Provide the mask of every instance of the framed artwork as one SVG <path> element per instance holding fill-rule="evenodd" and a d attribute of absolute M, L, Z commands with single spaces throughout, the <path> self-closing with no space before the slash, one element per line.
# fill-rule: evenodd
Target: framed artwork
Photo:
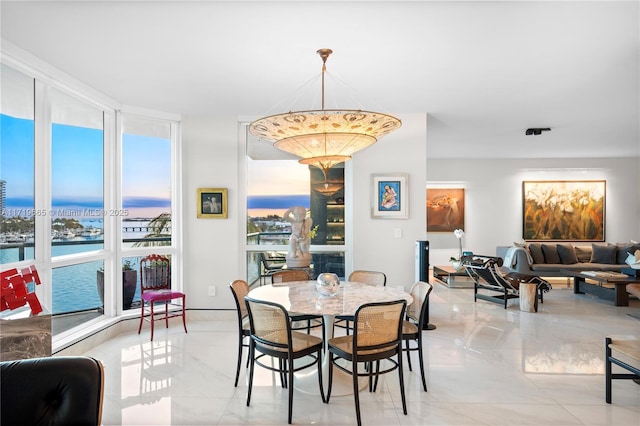
<path fill-rule="evenodd" d="M 603 179 L 596 181 L 523 181 L 523 240 L 559 240 L 582 241 L 605 241 L 605 203 L 606 183 Z"/>
<path fill-rule="evenodd" d="M 465 192 L 464 188 L 426 188 L 426 210 L 427 232 L 452 232 L 456 229 L 464 229 L 465 205 Z"/>
<path fill-rule="evenodd" d="M 409 196 L 408 187 L 408 174 L 391 174 L 387 175 L 375 174 L 372 177 L 372 218 L 408 219 L 408 201 Z"/>
<path fill-rule="evenodd" d="M 220 218 L 224 219 L 227 218 L 227 188 L 197 188 L 197 218 Z"/>

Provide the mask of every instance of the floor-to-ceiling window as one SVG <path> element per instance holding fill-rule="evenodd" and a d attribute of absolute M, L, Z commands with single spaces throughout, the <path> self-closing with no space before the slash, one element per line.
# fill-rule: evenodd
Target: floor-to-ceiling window
<path fill-rule="evenodd" d="M 91 254 L 102 250 L 104 245 L 104 142 L 104 109 L 76 98 L 56 88 L 50 88 L 51 117 L 50 132 L 50 188 L 51 196 L 50 200 L 51 254 L 53 265 L 51 285 L 52 293 L 52 314 L 59 315 L 82 311 L 101 313 L 103 302 L 97 283 L 97 271 L 103 268 L 103 260 L 95 260 Z"/>
<path fill-rule="evenodd" d="M 34 186 L 35 156 L 34 125 L 34 79 L 8 66 L 1 64 L 0 73 L 0 142 L 0 242 L 2 249 L 0 253 L 0 266 L 24 260 L 34 260 L 35 220 L 35 190 Z"/>
<path fill-rule="evenodd" d="M 268 282 L 270 269 L 282 267 L 289 248 L 289 239 L 292 224 L 283 218 L 283 214 L 291 207 L 302 206 L 307 210 L 307 217 L 313 221 L 309 235 L 310 245 L 312 278 L 323 272 L 333 272 L 344 278 L 345 271 L 344 247 L 345 243 L 344 182 L 344 164 L 340 164 L 330 170 L 326 180 L 321 170 L 314 167 L 298 163 L 298 159 L 271 146 L 266 142 L 258 140 L 247 134 L 247 156 L 246 160 L 247 190 L 247 277 L 250 284 Z"/>
<path fill-rule="evenodd" d="M 122 115 L 121 152 L 121 193 L 122 211 L 120 228 L 122 232 L 120 241 L 124 263 L 133 270 L 132 275 L 138 272 L 140 258 L 151 253 L 159 253 L 171 256 L 175 253 L 175 234 L 173 206 L 175 172 L 173 164 L 175 160 L 173 153 L 177 144 L 171 133 L 176 131 L 177 123 L 164 120 L 157 120 L 126 113 Z M 138 284 L 131 304 L 125 299 L 125 307 L 136 308 L 140 302 L 140 288 Z"/>
<path fill-rule="evenodd" d="M 176 237 L 180 222 L 180 212 L 175 209 L 180 193 L 179 153 L 180 129 L 177 117 L 169 114 L 134 113 L 105 101 L 54 79 L 28 66 L 3 64 L 0 156 L 0 191 L 2 207 L 1 225 L 0 266 L 3 270 L 35 263 L 43 280 L 37 291 L 44 307 L 52 313 L 54 336 L 102 316 L 114 317 L 139 304 L 139 278 L 133 280 L 133 294 L 127 286 L 131 286 L 130 272 L 136 270 L 139 258 L 152 252 L 168 255 L 174 260 L 179 259 L 181 238 Z M 172 268 L 173 278 L 179 277 L 180 269 Z M 176 286 L 182 285 L 180 280 L 172 279 Z"/>

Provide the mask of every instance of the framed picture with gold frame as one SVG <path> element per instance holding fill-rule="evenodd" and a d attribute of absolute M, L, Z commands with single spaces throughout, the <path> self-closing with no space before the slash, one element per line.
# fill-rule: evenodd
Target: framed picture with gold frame
<path fill-rule="evenodd" d="M 523 239 L 529 241 L 549 240 L 588 241 L 605 241 L 605 211 L 606 181 L 601 180 L 591 181 L 523 181 L 522 187 L 523 209 Z"/>
<path fill-rule="evenodd" d="M 227 188 L 197 188 L 197 218 L 227 219 L 228 215 Z"/>

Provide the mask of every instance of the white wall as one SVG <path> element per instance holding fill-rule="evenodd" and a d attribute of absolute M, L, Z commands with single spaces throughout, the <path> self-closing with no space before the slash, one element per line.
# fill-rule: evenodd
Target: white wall
<path fill-rule="evenodd" d="M 235 308 L 228 285 L 233 280 L 245 277 L 246 273 L 240 267 L 245 241 L 238 241 L 238 226 L 244 226 L 245 218 L 240 218 L 236 209 L 238 193 L 238 130 L 237 117 L 233 117 L 184 117 L 182 123 L 183 157 L 184 226 L 183 253 L 184 282 L 188 309 L 211 308 Z M 228 188 L 228 219 L 197 219 L 196 188 Z M 212 297 L 208 296 L 208 286 L 216 286 L 216 296 Z"/>
<path fill-rule="evenodd" d="M 425 185 L 427 175 L 426 162 L 426 114 L 398 114 L 403 123 L 401 128 L 386 136 L 377 143 L 363 151 L 356 153 L 352 161 L 353 173 L 353 217 L 351 218 L 353 226 L 353 269 L 378 270 L 386 272 L 388 286 L 409 288 L 415 281 L 415 240 L 424 240 L 426 236 Z M 375 219 L 371 218 L 372 194 L 371 174 L 392 174 L 401 173 L 409 175 L 409 219 Z M 394 238 L 396 228 L 401 230 L 401 238 Z"/>
<path fill-rule="evenodd" d="M 494 255 L 496 246 L 509 245 L 522 238 L 522 182 L 526 180 L 606 180 L 605 240 L 613 243 L 640 239 L 640 196 L 638 187 L 640 180 L 638 158 L 624 159 L 552 159 L 520 160 L 442 160 L 435 159 L 427 161 L 427 183 L 454 182 L 465 188 L 465 234 L 462 247 L 478 254 Z M 427 238 L 430 242 L 431 253 L 430 264 L 435 265 L 448 264 L 448 258 L 458 255 L 458 242 L 452 233 L 429 233 Z"/>
<path fill-rule="evenodd" d="M 426 182 L 457 182 L 466 187 L 465 248 L 481 254 L 494 254 L 496 245 L 508 245 L 521 238 L 521 188 L 523 180 L 602 179 L 607 180 L 606 209 L 606 240 L 612 242 L 640 239 L 640 163 L 637 159 L 589 159 L 507 160 L 427 159 L 427 114 L 402 114 L 403 126 L 366 150 L 355 154 L 347 169 L 347 179 L 352 179 L 352 268 L 382 270 L 387 274 L 389 286 L 406 287 L 415 281 L 415 240 L 430 240 L 430 265 L 447 264 L 450 256 L 457 254 L 457 241 L 451 233 L 426 233 Z M 228 286 L 232 280 L 247 277 L 243 267 L 244 241 L 240 238 L 245 220 L 238 212 L 238 195 L 244 184 L 238 165 L 238 117 L 184 117 L 182 123 L 184 187 L 185 200 L 184 275 L 189 309 L 235 309 Z M 408 219 L 371 219 L 371 175 L 375 173 L 405 173 L 409 175 L 410 202 Z M 229 219 L 196 219 L 196 191 L 197 187 L 226 187 L 229 191 Z M 216 286 L 216 297 L 207 296 L 210 285 Z M 396 228 L 401 230 L 402 238 L 394 238 Z M 572 169 L 579 169 L 586 169 L 586 174 Z M 543 176 L 539 169 L 547 169 Z"/>

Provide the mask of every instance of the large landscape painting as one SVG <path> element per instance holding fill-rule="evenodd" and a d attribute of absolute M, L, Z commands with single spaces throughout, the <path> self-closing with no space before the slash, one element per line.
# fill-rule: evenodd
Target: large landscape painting
<path fill-rule="evenodd" d="M 605 181 L 523 181 L 523 239 L 528 240 L 560 240 L 583 241 L 605 241 Z"/>

